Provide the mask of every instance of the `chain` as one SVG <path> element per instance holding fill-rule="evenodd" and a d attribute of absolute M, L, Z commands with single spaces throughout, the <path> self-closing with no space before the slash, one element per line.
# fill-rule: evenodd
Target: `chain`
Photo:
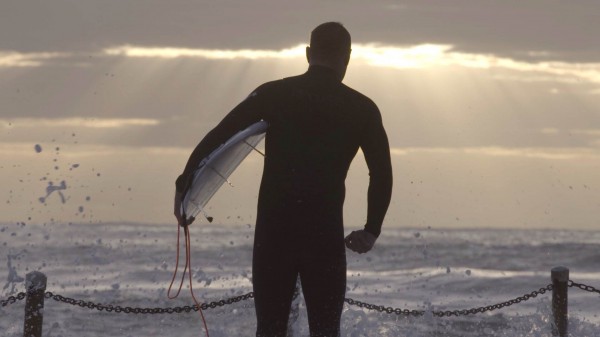
<path fill-rule="evenodd" d="M 25 292 L 21 292 L 16 295 L 18 296 L 11 296 L 9 297 L 5 300 L 0 300 L 0 307 L 4 307 L 14 303 L 18 301 L 20 301 L 26 298 L 26 294 Z"/>
<path fill-rule="evenodd" d="M 508 301 L 488 306 L 462 310 L 444 311 L 433 311 L 432 314 L 439 317 L 462 316 L 473 314 L 482 313 L 499 309 L 523 302 L 536 297 L 549 291 L 554 287 L 550 283 L 548 286 Z M 382 306 L 366 303 L 349 298 L 345 299 L 346 303 L 370 310 L 375 310 L 384 313 L 410 316 L 408 315 L 417 316 L 421 316 L 425 314 L 425 311 L 421 310 L 412 310 L 389 307 Z"/>
<path fill-rule="evenodd" d="M 574 281 L 570 280 L 568 282 L 568 287 L 575 287 L 585 291 L 591 292 L 595 292 L 600 294 L 600 290 L 595 288 L 595 287 L 583 284 L 572 282 Z"/>
<path fill-rule="evenodd" d="M 390 314 L 394 313 L 398 315 L 407 315 L 420 316 L 424 314 L 424 311 L 403 309 L 390 307 L 381 306 L 367 303 L 352 299 L 353 298 L 346 298 L 344 301 L 350 305 L 357 306 L 361 308 L 365 308 L 369 310 L 375 310 L 381 312 L 386 312 Z"/>
<path fill-rule="evenodd" d="M 146 314 L 169 314 L 196 311 L 200 310 L 197 305 L 165 308 L 149 308 L 125 307 L 110 305 L 106 305 L 89 301 L 79 300 L 55 294 L 51 292 L 45 292 L 45 298 L 51 298 L 57 301 L 81 307 L 102 311 L 121 313 Z M 553 289 L 553 285 L 551 284 L 544 287 L 524 295 L 504 302 L 487 306 L 468 309 L 448 311 L 433 311 L 432 314 L 439 317 L 462 316 L 487 312 L 499 309 L 530 300 Z M 347 304 L 384 313 L 411 316 L 422 316 L 427 312 L 423 310 L 413 310 L 388 307 L 363 302 L 346 297 L 345 301 Z M 201 304 L 200 309 L 206 310 L 224 306 L 254 298 L 254 293 L 250 292 L 239 296 Z M 15 296 L 11 296 L 4 300 L 0 300 L 0 307 L 4 307 L 27 298 L 25 292 L 21 292 Z M 591 286 L 574 282 L 569 279 L 568 284 L 569 287 L 575 287 L 588 292 L 594 292 L 600 294 L 600 290 Z"/>
<path fill-rule="evenodd" d="M 90 302 L 91 301 L 78 300 L 66 297 L 60 295 L 56 295 L 51 292 L 45 292 L 45 298 L 51 298 L 57 301 L 73 305 L 96 310 L 101 311 L 132 314 L 168 314 L 198 311 L 199 309 L 197 305 L 191 306 L 172 307 L 166 308 L 148 308 L 126 307 L 116 306 Z M 225 299 L 208 303 L 204 303 L 200 305 L 200 309 L 204 310 L 211 309 L 231 304 L 249 299 L 254 297 L 253 291 L 252 292 L 239 296 Z"/>

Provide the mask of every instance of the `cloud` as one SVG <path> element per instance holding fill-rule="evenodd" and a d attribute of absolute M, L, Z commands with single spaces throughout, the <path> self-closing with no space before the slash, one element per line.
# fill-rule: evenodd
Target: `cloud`
<path fill-rule="evenodd" d="M 599 89 L 595 89 L 590 91 L 589 93 L 593 95 L 600 95 L 600 87 Z"/>
<path fill-rule="evenodd" d="M 575 77 L 569 78 L 566 77 L 558 78 L 556 76 L 548 75 L 537 75 L 531 74 L 527 76 L 518 76 L 507 74 L 491 74 L 490 77 L 497 80 L 510 81 L 528 82 L 532 83 L 539 82 L 557 82 L 571 84 L 580 84 L 581 80 Z"/>
<path fill-rule="evenodd" d="M 70 144 L 52 143 L 51 148 L 60 147 L 61 156 L 70 157 L 86 157 L 113 156 L 138 156 L 141 154 L 144 156 L 156 156 L 171 155 L 184 157 L 189 155 L 191 150 L 188 148 L 172 147 L 150 146 L 141 147 L 129 146 L 113 146 L 93 144 L 80 144 L 76 145 Z M 46 152 L 45 148 L 47 147 L 45 143 L 39 143 L 40 147 L 36 149 L 37 144 L 33 143 L 17 142 L 0 142 L 0 155 L 16 157 L 23 156 L 37 156 Z"/>
<path fill-rule="evenodd" d="M 600 11 L 600 2 L 594 0 L 568 1 L 528 1 L 526 6 L 514 1 L 430 0 L 376 1 L 354 1 L 351 6 L 340 6 L 341 1 L 325 1 L 313 0 L 282 3 L 276 0 L 236 1 L 234 6 L 230 1 L 204 1 L 170 0 L 168 7 L 163 0 L 145 0 L 142 7 L 135 1 L 111 1 L 95 0 L 80 2 L 75 7 L 72 0 L 55 0 L 51 1 L 2 1 L 0 7 L 0 12 L 7 13 L 0 21 L 0 39 L 5 50 L 85 50 L 129 43 L 136 45 L 170 45 L 200 48 L 279 48 L 306 39 L 310 30 L 320 23 L 331 18 L 344 23 L 355 37 L 355 41 L 414 44 L 429 42 L 455 45 L 463 51 L 501 55 L 519 58 L 546 60 L 550 58 L 598 62 L 600 47 L 593 32 L 599 30 L 600 22 L 594 14 Z"/>
<path fill-rule="evenodd" d="M 600 151 L 593 148 L 536 148 L 502 147 L 489 146 L 491 147 L 424 147 L 391 148 L 392 155 L 403 156 L 413 154 L 455 154 L 478 155 L 498 157 L 516 157 L 555 160 L 570 160 L 577 159 L 600 158 Z"/>
<path fill-rule="evenodd" d="M 559 78 L 571 81 L 577 81 L 584 80 L 600 84 L 600 63 L 536 62 L 519 61 L 509 58 L 496 56 L 492 54 L 485 54 L 467 53 L 454 51 L 454 45 L 432 44 L 423 44 L 411 46 L 397 46 L 374 44 L 353 44 L 352 60 L 365 62 L 373 66 L 400 69 L 419 69 L 441 67 L 457 67 L 477 69 L 501 69 L 529 74 L 522 77 L 518 76 L 514 78 L 528 81 L 530 76 L 535 74 L 536 78 Z M 106 55 L 115 56 L 171 59 L 176 58 L 232 59 L 286 59 L 303 57 L 305 45 L 298 45 L 294 47 L 280 50 L 241 49 L 237 50 L 175 48 L 169 47 L 146 47 L 126 45 L 103 50 Z"/>
<path fill-rule="evenodd" d="M 557 81 L 575 83 L 586 81 L 600 84 L 600 63 L 577 63 L 553 61 L 534 62 L 522 61 L 490 54 L 469 53 L 456 51 L 454 44 L 421 44 L 409 46 L 401 46 L 377 44 L 353 44 L 352 59 L 373 66 L 400 69 L 422 69 L 442 67 L 456 67 L 476 69 L 502 69 L 515 72 L 515 74 L 493 74 L 494 78 L 524 81 Z M 195 58 L 218 60 L 229 60 L 244 59 L 251 60 L 304 58 L 306 44 L 299 44 L 292 47 L 278 50 L 272 49 L 204 49 L 200 48 L 150 47 L 131 45 L 124 45 L 107 48 L 100 51 L 99 56 L 138 58 L 155 58 L 162 59 Z M 9 51 L 0 51 L 0 67 L 39 67 L 54 59 L 73 57 L 78 54 L 53 52 L 31 53 L 21 53 Z M 78 56 L 90 56 L 86 53 Z M 596 89 L 592 94 L 598 94 Z M 521 75 L 527 73 L 526 77 Z"/>
<path fill-rule="evenodd" d="M 490 54 L 478 54 L 453 51 L 453 45 L 444 45 L 427 44 L 408 47 L 402 47 L 375 45 L 360 45 L 353 49 L 353 57 L 366 60 L 371 65 L 395 68 L 422 68 L 452 66 L 480 69 L 492 69 L 497 68 L 520 72 L 536 73 L 561 77 L 565 76 L 571 79 L 581 79 L 593 82 L 600 83 L 600 63 L 539 62 L 531 62 L 519 61 L 509 58 L 500 57 Z"/>
<path fill-rule="evenodd" d="M 41 66 L 49 60 L 53 59 L 62 58 L 70 56 L 70 54 L 66 53 L 49 52 L 37 53 L 22 53 L 6 51 L 0 51 L 0 68 L 21 67 L 37 67 Z"/>
<path fill-rule="evenodd" d="M 555 128 L 544 128 L 539 131 L 543 134 L 550 134 L 557 135 L 563 133 L 563 134 L 574 135 L 579 135 L 591 137 L 600 137 L 600 129 L 568 129 L 562 130 Z"/>
<path fill-rule="evenodd" d="M 126 118 L 122 119 L 110 118 L 80 118 L 76 117 L 74 118 L 51 119 L 45 118 L 17 118 L 8 120 L 6 119 L 0 119 L 0 126 L 7 128 L 13 127 L 24 128 L 55 127 L 73 127 L 96 128 L 119 128 L 135 126 L 154 126 L 160 124 L 160 121 L 156 119 L 134 118 Z"/>
<path fill-rule="evenodd" d="M 559 134 L 560 130 L 556 128 L 544 128 L 539 131 L 543 134 Z"/>
<path fill-rule="evenodd" d="M 295 58 L 303 56 L 305 46 L 299 45 L 295 47 L 281 50 L 264 50 L 242 49 L 238 50 L 216 49 L 199 49 L 183 48 L 161 47 L 145 47 L 125 45 L 117 47 L 104 49 L 104 53 L 108 55 L 117 56 L 135 57 L 158 58 L 163 58 L 167 59 L 184 57 L 191 58 L 218 59 L 226 60 L 237 59 L 268 59 Z"/>
<path fill-rule="evenodd" d="M 589 136 L 600 136 L 600 129 L 570 129 L 568 132 L 572 134 L 582 135 Z"/>

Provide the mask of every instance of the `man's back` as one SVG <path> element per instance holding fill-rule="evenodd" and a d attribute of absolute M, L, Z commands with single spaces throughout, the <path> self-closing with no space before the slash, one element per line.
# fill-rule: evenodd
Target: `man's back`
<path fill-rule="evenodd" d="M 387 180 L 391 181 L 391 170 L 387 138 L 381 122 L 381 116 L 375 104 L 368 98 L 343 84 L 332 70 L 325 67 L 311 66 L 305 74 L 267 83 L 258 88 L 251 96 L 232 111 L 233 115 L 251 114 L 266 120 L 269 124 L 266 139 L 266 157 L 258 204 L 257 226 L 262 222 L 277 223 L 278 227 L 290 223 L 290 219 L 305 221 L 307 227 L 316 214 L 320 220 L 318 226 L 335 226 L 337 234 L 343 229 L 342 216 L 345 191 L 344 184 L 348 169 L 359 148 L 363 149 L 372 174 L 383 182 L 373 185 L 384 187 L 389 185 Z M 372 194 L 383 198 L 382 203 L 372 199 L 370 217 L 372 235 L 377 236 L 387 207 L 385 200 L 389 193 L 383 190 Z M 297 234 L 298 228 L 288 228 L 290 233 Z M 385 205 L 380 210 L 376 205 Z"/>
<path fill-rule="evenodd" d="M 318 205 L 340 212 L 344 197 L 344 183 L 349 166 L 360 146 L 372 140 L 367 139 L 370 123 L 377 123 L 379 112 L 374 104 L 364 96 L 342 84 L 330 69 L 322 67 L 311 67 L 307 73 L 268 84 L 262 90 L 258 90 L 257 95 L 273 96 L 268 100 L 272 103 L 263 117 L 269 124 L 266 139 L 266 157 L 259 204 L 259 214 L 275 207 L 283 207 L 290 202 L 310 204 L 312 208 Z"/>

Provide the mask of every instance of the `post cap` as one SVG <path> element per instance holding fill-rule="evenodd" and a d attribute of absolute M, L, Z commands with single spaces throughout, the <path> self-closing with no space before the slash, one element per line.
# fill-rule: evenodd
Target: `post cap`
<path fill-rule="evenodd" d="M 47 279 L 46 275 L 38 271 L 34 271 L 29 273 L 26 275 L 26 288 L 29 290 L 44 290 L 46 289 Z"/>
<path fill-rule="evenodd" d="M 561 266 L 558 266 L 551 269 L 551 276 L 552 280 L 556 280 L 559 282 L 568 282 L 569 278 L 569 269 L 565 267 Z"/>

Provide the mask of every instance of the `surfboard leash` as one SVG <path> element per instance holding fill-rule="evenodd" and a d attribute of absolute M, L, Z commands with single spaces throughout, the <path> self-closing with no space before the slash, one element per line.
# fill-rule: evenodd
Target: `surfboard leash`
<path fill-rule="evenodd" d="M 178 297 L 182 288 L 185 278 L 186 270 L 189 277 L 189 285 L 192 298 L 199 312 L 206 336 L 209 337 L 209 332 L 204 314 L 200 303 L 195 296 L 193 289 L 193 282 L 191 268 L 191 237 L 187 223 L 187 219 L 183 213 L 186 224 L 184 227 L 184 237 L 186 249 L 185 253 L 186 257 L 184 268 L 179 286 L 177 292 L 172 297 L 171 292 L 172 288 L 177 276 L 179 264 L 180 248 L 181 226 L 177 224 L 178 229 L 177 232 L 176 265 L 172 280 L 167 293 L 168 299 L 174 299 Z"/>

